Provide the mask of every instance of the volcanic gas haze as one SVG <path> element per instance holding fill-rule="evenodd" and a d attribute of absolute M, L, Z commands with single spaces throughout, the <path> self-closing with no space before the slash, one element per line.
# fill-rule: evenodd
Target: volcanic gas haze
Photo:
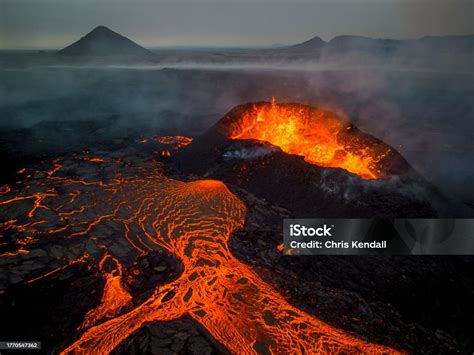
<path fill-rule="evenodd" d="M 132 166 L 119 160 L 79 158 L 56 161 L 53 169 L 45 172 L 31 172 L 35 178 L 18 187 L 4 191 L 0 199 L 0 210 L 7 219 L 2 221 L 2 231 L 15 234 L 18 251 L 1 257 L 12 258 L 12 268 L 23 263 L 33 252 L 29 253 L 47 240 L 51 244 L 67 246 L 67 250 L 83 250 L 82 254 L 73 255 L 69 261 L 59 258 L 64 265 L 55 270 L 45 270 L 43 275 L 29 281 L 32 282 L 59 272 L 73 263 L 84 263 L 96 267 L 106 282 L 99 304 L 86 314 L 75 340 L 63 353 L 108 354 L 138 329 L 150 322 L 173 320 L 187 314 L 205 327 L 213 337 L 233 353 L 396 353 L 392 349 L 367 342 L 329 325 L 289 304 L 276 289 L 261 279 L 251 268 L 234 257 L 228 247 L 228 240 L 232 232 L 244 225 L 246 206 L 221 181 L 205 180 L 182 182 L 166 177 L 156 162 L 136 162 Z M 132 264 L 135 257 L 163 248 L 178 257 L 183 266 L 181 274 L 166 284 L 156 285 L 153 292 L 144 299 L 136 300 L 127 288 L 122 272 Z M 123 253 L 128 247 L 134 253 Z"/>
<path fill-rule="evenodd" d="M 359 176 L 364 179 L 376 179 L 392 174 L 386 165 L 397 153 L 390 147 L 381 141 L 360 131 L 346 120 L 331 112 L 319 108 L 298 104 L 277 104 L 274 99 L 271 103 L 257 103 L 250 106 L 238 107 L 231 111 L 221 123 L 221 130 L 229 139 L 254 139 L 268 142 L 281 148 L 284 152 L 302 156 L 309 163 L 324 167 L 332 167 L 341 168 Z"/>

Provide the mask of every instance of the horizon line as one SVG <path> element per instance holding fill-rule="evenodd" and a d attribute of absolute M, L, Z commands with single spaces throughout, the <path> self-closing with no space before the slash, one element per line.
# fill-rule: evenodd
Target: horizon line
<path fill-rule="evenodd" d="M 0 47 L 0 50 L 43 50 L 47 51 L 60 50 L 74 43 L 91 32 L 96 28 L 102 26 L 132 41 L 146 49 L 261 49 L 282 48 L 302 44 L 316 38 L 320 38 L 326 44 L 337 38 L 344 37 L 357 37 L 378 40 L 409 41 L 414 41 L 426 38 L 459 37 L 474 36 L 474 32 L 439 35 L 425 35 L 414 37 L 393 38 L 387 37 L 372 37 L 364 35 L 352 34 L 346 34 L 334 36 L 329 40 L 325 40 L 317 35 L 299 42 L 290 44 L 277 43 L 269 44 L 251 44 L 231 45 L 209 44 L 191 44 L 161 45 L 157 44 L 153 45 L 141 45 L 138 41 L 109 28 L 106 26 L 100 25 L 94 27 L 92 30 L 81 36 L 76 40 L 60 47 L 42 47 L 38 46 L 26 47 Z"/>

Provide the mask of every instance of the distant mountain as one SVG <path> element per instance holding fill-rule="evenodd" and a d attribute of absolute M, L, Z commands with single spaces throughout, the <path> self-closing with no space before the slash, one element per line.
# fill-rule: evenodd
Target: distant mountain
<path fill-rule="evenodd" d="M 337 48 L 342 49 L 357 49 L 361 50 L 366 49 L 373 49 L 376 47 L 397 46 L 405 41 L 389 39 L 376 39 L 367 37 L 359 36 L 344 35 L 342 36 L 338 36 L 333 38 L 328 44 L 329 47 Z"/>
<path fill-rule="evenodd" d="M 317 36 L 316 36 L 302 43 L 291 46 L 292 49 L 308 50 L 309 49 L 318 49 L 322 47 L 327 43 L 319 37 Z"/>
<path fill-rule="evenodd" d="M 58 54 L 62 56 L 79 57 L 138 57 L 142 58 L 149 57 L 153 55 L 150 51 L 144 48 L 127 38 L 115 32 L 104 26 L 98 26 L 82 38 L 70 45 L 59 51 Z"/>
<path fill-rule="evenodd" d="M 324 42 L 320 37 L 315 37 L 307 41 L 288 47 L 288 49 L 297 50 L 305 49 L 306 50 L 321 50 L 321 49 L 333 51 L 349 51 L 353 50 L 357 51 L 384 52 L 388 52 L 403 48 L 425 48 L 430 47 L 434 49 L 451 49 L 470 50 L 474 49 L 474 34 L 472 35 L 446 36 L 426 36 L 418 39 L 410 40 L 383 39 L 349 35 L 344 35 L 335 37 L 328 42 Z"/>
<path fill-rule="evenodd" d="M 473 71 L 474 47 L 474 34 L 472 35 L 446 36 L 428 36 L 417 39 L 402 40 L 394 39 L 383 39 L 349 35 L 338 36 L 327 42 L 317 37 L 301 43 L 276 50 L 272 52 L 273 57 L 279 57 L 290 61 L 295 60 L 302 61 L 306 60 L 323 64 L 355 66 L 390 66 L 408 68 L 425 68 L 443 70 Z"/>

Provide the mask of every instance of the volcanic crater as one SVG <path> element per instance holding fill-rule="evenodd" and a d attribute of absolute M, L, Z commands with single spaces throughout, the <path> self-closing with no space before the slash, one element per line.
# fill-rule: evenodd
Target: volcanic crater
<path fill-rule="evenodd" d="M 179 171 L 224 181 L 231 186 L 236 185 L 292 212 L 293 216 L 304 217 L 407 217 L 429 217 L 444 213 L 443 206 L 445 199 L 440 192 L 413 169 L 400 153 L 379 139 L 361 131 L 347 120 L 327 110 L 300 104 L 288 103 L 278 104 L 273 101 L 244 104 L 233 108 L 214 126 L 176 154 L 173 160 Z"/>

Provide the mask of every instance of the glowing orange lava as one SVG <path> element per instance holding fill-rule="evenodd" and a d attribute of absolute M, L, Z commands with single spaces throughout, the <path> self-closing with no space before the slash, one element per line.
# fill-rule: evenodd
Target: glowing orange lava
<path fill-rule="evenodd" d="M 258 349 L 266 349 L 272 353 L 317 352 L 349 352 L 390 353 L 390 349 L 365 342 L 332 327 L 304 313 L 292 306 L 248 267 L 233 257 L 227 247 L 227 240 L 233 230 L 243 225 L 246 208 L 221 182 L 208 180 L 184 183 L 163 178 L 154 189 L 153 198 L 147 204 L 148 215 L 143 216 L 141 223 L 151 241 L 166 248 L 178 256 L 184 264 L 184 271 L 178 280 L 156 289 L 154 295 L 131 311 L 87 330 L 79 340 L 66 349 L 64 353 L 108 353 L 133 332 L 148 322 L 171 320 L 188 314 L 207 328 L 212 335 L 234 353 L 256 353 Z"/>
<path fill-rule="evenodd" d="M 23 224 L 9 222 L 2 225 L 4 229 L 14 229 L 26 236 L 32 236 L 28 243 L 41 238 L 55 238 L 59 240 L 75 240 L 96 244 L 102 255 L 98 265 L 106 282 L 100 304 L 88 312 L 79 329 L 83 333 L 63 352 L 69 354 L 108 354 L 139 328 L 150 322 L 173 320 L 187 314 L 205 327 L 213 337 L 233 353 L 245 354 L 266 353 L 278 354 L 351 353 L 392 354 L 395 350 L 365 341 L 329 325 L 289 304 L 275 289 L 260 278 L 250 267 L 236 259 L 230 252 L 227 242 L 232 232 L 244 226 L 246 207 L 222 182 L 211 180 L 197 181 L 186 183 L 168 178 L 155 166 L 141 170 L 125 170 L 123 174 L 106 182 L 56 177 L 54 173 L 41 182 L 42 191 L 30 192 L 14 197 L 7 193 L 0 197 L 0 212 L 6 213 L 19 204 L 30 203 L 24 214 L 28 221 Z M 107 246 L 121 238 L 141 255 L 153 249 L 165 248 L 179 258 L 183 265 L 183 272 L 176 280 L 156 288 L 151 296 L 143 302 L 135 301 L 122 282 L 122 260 Z M 39 212 L 43 209 L 58 216 L 57 225 L 53 228 L 42 222 Z M 114 233 L 111 240 L 110 233 L 118 225 L 126 227 L 124 235 Z M 81 262 L 94 262 L 94 258 L 86 256 L 64 265 Z M 64 191 L 61 195 L 53 192 L 57 190 Z"/>
<path fill-rule="evenodd" d="M 286 153 L 303 156 L 306 162 L 320 166 L 341 168 L 358 175 L 364 179 L 375 179 L 381 176 L 381 161 L 388 152 L 389 148 L 384 147 L 378 142 L 366 139 L 359 131 L 353 135 L 355 128 L 347 121 L 327 111 L 298 104 L 276 104 L 274 100 L 270 103 L 254 105 L 252 109 L 244 111 L 240 118 L 230 124 L 228 137 L 232 139 L 254 139 L 268 142 L 279 147 Z"/>
<path fill-rule="evenodd" d="M 124 306 L 128 305 L 132 298 L 132 297 L 124 287 L 122 283 L 122 266 L 117 259 L 111 256 L 106 252 L 99 265 L 100 268 L 106 281 L 103 292 L 102 298 L 99 305 L 91 310 L 87 313 L 84 320 L 79 329 L 86 329 L 104 318 L 110 318 L 116 316 Z M 109 260 L 112 265 L 108 266 L 111 270 L 107 271 L 106 264 Z"/>
<path fill-rule="evenodd" d="M 176 146 L 177 150 L 191 143 L 193 139 L 189 137 L 176 135 L 178 136 L 160 136 L 156 137 L 156 139 L 159 143 L 167 145 L 171 145 Z"/>

